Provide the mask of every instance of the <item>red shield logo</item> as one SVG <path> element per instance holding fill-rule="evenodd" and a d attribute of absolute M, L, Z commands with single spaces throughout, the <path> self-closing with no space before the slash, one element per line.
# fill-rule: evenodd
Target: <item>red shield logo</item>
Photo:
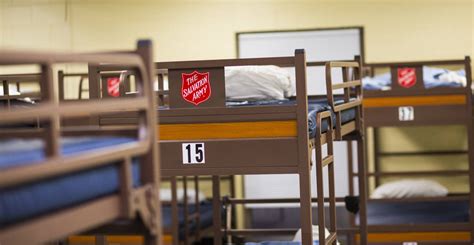
<path fill-rule="evenodd" d="M 119 97 L 120 95 L 119 86 L 120 88 L 120 81 L 119 77 L 113 77 L 111 78 L 107 78 L 107 91 L 110 96 L 115 97 Z"/>
<path fill-rule="evenodd" d="M 198 72 L 194 70 L 191 74 L 182 73 L 182 87 L 181 92 L 183 99 L 197 106 L 202 103 L 209 99 L 211 95 L 211 91 L 210 80 L 209 72 L 203 73 Z"/>
<path fill-rule="evenodd" d="M 400 86 L 407 88 L 409 88 L 415 85 L 416 83 L 416 72 L 415 68 L 399 68 L 398 71 L 398 82 Z"/>

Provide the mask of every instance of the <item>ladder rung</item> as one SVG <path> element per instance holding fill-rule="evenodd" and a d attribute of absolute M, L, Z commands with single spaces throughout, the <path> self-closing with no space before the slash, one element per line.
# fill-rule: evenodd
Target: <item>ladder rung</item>
<path fill-rule="evenodd" d="M 322 163 L 323 167 L 324 167 L 330 164 L 331 163 L 333 163 L 334 157 L 333 159 L 333 155 L 328 155 L 330 156 L 325 156 L 327 157 L 323 158 Z"/>

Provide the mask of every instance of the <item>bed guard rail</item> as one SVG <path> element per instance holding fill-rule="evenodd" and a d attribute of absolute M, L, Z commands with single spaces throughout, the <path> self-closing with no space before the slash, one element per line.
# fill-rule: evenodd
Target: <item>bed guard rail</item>
<path fill-rule="evenodd" d="M 38 64 L 41 68 L 40 86 L 42 103 L 33 107 L 6 111 L 1 109 L 0 123 L 12 123 L 24 120 L 45 120 L 44 129 L 44 151 L 47 159 L 43 164 L 26 166 L 19 168 L 11 168 L 0 171 L 0 188 L 20 184 L 54 176 L 103 165 L 109 162 L 144 154 L 149 151 L 152 146 L 156 144 L 153 138 L 155 127 L 156 112 L 152 110 L 154 102 L 149 70 L 148 59 L 151 60 L 151 42 L 141 40 L 136 51 L 130 52 L 90 54 L 80 54 L 44 53 L 5 51 L 0 52 L 0 65 Z M 125 98 L 120 100 L 106 101 L 86 101 L 78 103 L 59 103 L 56 89 L 53 82 L 53 64 L 58 63 L 115 63 L 129 66 L 131 69 L 135 69 L 139 75 L 137 86 L 140 95 L 135 98 Z M 138 137 L 139 141 L 119 146 L 90 154 L 65 157 L 60 154 L 60 119 L 85 116 L 95 114 L 110 113 L 118 110 L 123 111 L 141 111 L 138 126 Z"/>
<path fill-rule="evenodd" d="M 338 61 L 334 61 L 326 62 L 326 81 L 327 97 L 329 105 L 335 114 L 336 120 L 335 119 L 336 137 L 337 140 L 342 140 L 342 134 L 341 129 L 342 123 L 342 112 L 348 110 L 355 109 L 356 116 L 355 114 L 356 129 L 360 132 L 362 129 L 362 124 L 361 120 L 362 112 L 362 96 L 361 69 L 362 65 L 360 56 L 356 56 L 354 61 L 346 61 L 342 62 Z M 341 68 L 342 72 L 342 83 L 334 83 L 332 73 L 333 68 Z M 334 90 L 338 90 L 343 88 L 343 100 L 335 100 Z"/>
<path fill-rule="evenodd" d="M 386 69 L 388 68 L 391 75 L 391 81 L 390 86 L 392 91 L 393 89 L 397 90 L 402 88 L 405 93 L 408 88 L 408 91 L 424 91 L 427 89 L 423 86 L 423 82 L 416 82 L 416 80 L 425 81 L 423 67 L 427 66 L 446 67 L 460 66 L 465 70 L 466 82 L 462 87 L 470 92 L 472 83 L 471 59 L 470 56 L 465 56 L 464 59 L 440 60 L 435 60 L 400 62 L 391 62 L 369 63 L 365 63 L 362 75 L 365 76 L 376 76 L 376 69 Z M 415 83 L 401 80 L 401 73 L 410 71 L 411 76 L 406 75 Z M 370 90 L 369 93 L 373 93 Z"/>

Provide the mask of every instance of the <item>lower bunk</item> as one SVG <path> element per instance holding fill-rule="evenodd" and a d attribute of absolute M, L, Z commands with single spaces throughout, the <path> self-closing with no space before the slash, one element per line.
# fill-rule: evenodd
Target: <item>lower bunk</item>
<path fill-rule="evenodd" d="M 93 236 L 90 234 L 99 234 L 104 237 L 108 243 L 128 244 L 143 244 L 143 236 L 136 234 L 140 234 L 136 224 L 123 220 L 101 227 L 99 227 L 82 235 L 70 236 L 67 240 L 68 244 L 73 245 L 77 245 L 96 244 L 97 236 Z M 184 204 L 179 204 L 179 226 L 178 230 L 179 234 L 179 240 L 183 241 L 187 239 L 194 242 L 199 242 L 204 236 L 209 235 L 213 222 L 213 217 L 212 202 L 207 200 L 199 202 L 199 214 L 196 209 L 197 209 L 195 204 L 188 204 L 189 215 L 194 216 L 199 215 L 199 221 L 188 222 L 188 227 L 185 228 Z M 171 204 L 165 204 L 161 206 L 162 212 L 163 243 L 164 244 L 171 244 L 173 240 L 172 232 L 173 230 Z M 106 235 L 108 234 L 116 234 L 114 235 Z"/>
<path fill-rule="evenodd" d="M 465 196 L 449 196 L 442 198 L 431 198 L 405 199 L 396 200 L 392 199 L 368 200 L 367 207 L 368 239 L 369 243 L 381 243 L 406 242 L 415 241 L 419 244 L 441 243 L 446 244 L 470 244 L 470 233 L 469 229 L 470 209 L 469 197 Z M 355 222 L 358 223 L 361 216 L 357 215 Z"/>
<path fill-rule="evenodd" d="M 90 169 L 19 186 L 0 189 L 0 227 L 42 215 L 54 210 L 74 206 L 98 198 L 119 192 L 119 176 L 120 168 L 117 162 L 110 162 L 110 164 Z M 27 164 L 31 166 L 40 164 L 45 159 L 42 140 L 12 139 L 0 142 L 0 171 L 12 168 L 17 168 Z M 65 156 L 79 155 L 85 153 L 90 154 L 97 150 L 120 147 L 130 143 L 136 143 L 136 139 L 124 137 L 91 137 L 61 138 L 61 154 Z M 140 168 L 139 159 L 134 159 L 132 165 L 133 188 L 140 186 Z"/>

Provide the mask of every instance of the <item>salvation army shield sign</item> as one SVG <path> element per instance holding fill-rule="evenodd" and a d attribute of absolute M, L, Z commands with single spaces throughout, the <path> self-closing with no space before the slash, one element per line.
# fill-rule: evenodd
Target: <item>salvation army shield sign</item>
<path fill-rule="evenodd" d="M 398 76 L 398 81 L 399 85 L 405 88 L 409 88 L 414 86 L 416 83 L 416 69 L 414 68 L 400 68 L 397 70 Z"/>
<path fill-rule="evenodd" d="M 112 77 L 107 79 L 107 91 L 110 96 L 115 97 L 119 97 L 120 95 L 120 81 L 119 77 Z"/>
<path fill-rule="evenodd" d="M 181 74 L 182 80 L 182 85 L 181 92 L 182 98 L 186 101 L 191 103 L 197 106 L 202 103 L 209 99 L 211 95 L 211 89 L 209 72 L 201 73 L 197 71 L 193 71 L 193 72 L 189 74 L 183 73 Z"/>

